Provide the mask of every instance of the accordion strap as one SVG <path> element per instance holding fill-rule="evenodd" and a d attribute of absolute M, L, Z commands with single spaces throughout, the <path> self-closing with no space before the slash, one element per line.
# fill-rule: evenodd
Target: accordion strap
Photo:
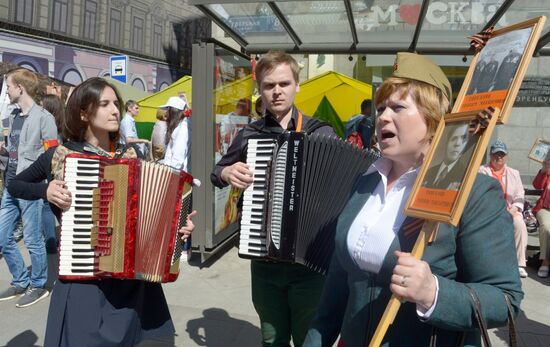
<path fill-rule="evenodd" d="M 303 116 L 301 111 L 298 111 L 296 130 L 296 132 L 301 132 L 302 130 L 302 128 Z"/>

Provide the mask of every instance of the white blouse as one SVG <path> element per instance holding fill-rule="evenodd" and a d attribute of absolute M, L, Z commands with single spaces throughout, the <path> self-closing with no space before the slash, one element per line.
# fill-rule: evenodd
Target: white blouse
<path fill-rule="evenodd" d="M 351 257 L 362 270 L 377 274 L 380 270 L 384 259 L 391 245 L 406 217 L 403 212 L 407 200 L 417 177 L 420 167 L 408 171 L 399 178 L 390 191 L 386 195 L 388 175 L 392 167 L 392 162 L 385 158 L 380 158 L 372 164 L 364 175 L 378 171 L 381 176 L 381 180 L 351 225 L 347 238 L 348 251 Z M 417 305 L 417 314 L 422 319 L 428 319 L 435 308 L 437 302 L 439 286 L 437 277 L 433 275 L 436 282 L 436 293 L 434 303 L 427 311 Z"/>
<path fill-rule="evenodd" d="M 387 252 L 406 217 L 403 213 L 404 207 L 416 179 L 419 169 L 411 170 L 402 175 L 387 194 L 387 177 L 392 167 L 391 161 L 381 157 L 369 168 L 365 175 L 378 171 L 381 176 L 381 180 L 356 217 L 350 228 L 347 238 L 347 244 L 350 255 L 361 269 L 377 274 L 379 272 Z"/>

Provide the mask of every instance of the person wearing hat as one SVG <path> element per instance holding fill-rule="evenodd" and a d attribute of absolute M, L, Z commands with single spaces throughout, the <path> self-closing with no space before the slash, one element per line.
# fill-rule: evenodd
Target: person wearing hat
<path fill-rule="evenodd" d="M 161 163 L 169 166 L 186 171 L 189 171 L 188 162 L 190 131 L 188 119 L 184 111 L 188 108 L 187 103 L 180 97 L 175 96 L 169 98 L 166 104 L 160 107 L 167 110 L 167 128 L 165 138 L 166 149 L 164 158 Z"/>
<path fill-rule="evenodd" d="M 138 154 L 142 157 L 146 157 L 148 153 L 146 146 L 150 144 L 150 141 L 146 139 L 142 139 L 138 138 L 135 122 L 135 118 L 139 113 L 139 106 L 136 101 L 132 100 L 128 100 L 125 104 L 125 114 L 120 123 L 120 130 L 119 144 L 124 145 L 128 144 L 132 146 L 136 145 L 135 148 L 139 150 Z"/>
<path fill-rule="evenodd" d="M 527 230 L 523 217 L 524 197 L 524 190 L 519 171 L 512 168 L 507 165 L 508 155 L 508 150 L 506 144 L 499 139 L 490 146 L 490 162 L 480 167 L 479 172 L 492 177 L 498 180 L 503 190 L 508 212 L 510 213 L 513 219 L 515 245 L 520 277 L 524 278 L 528 276 L 525 268 L 526 264 Z"/>
<path fill-rule="evenodd" d="M 304 342 L 304 347 L 331 346 L 340 335 L 340 345 L 348 347 L 365 347 L 372 338 L 392 293 L 403 303 L 394 321 L 383 340 L 382 346 L 428 346 L 433 341 L 438 346 L 455 346 L 461 342 L 467 346 L 481 346 L 480 335 L 474 313 L 474 302 L 470 293 L 476 294 L 489 328 L 506 325 L 508 312 L 505 295 L 509 297 L 516 315 L 523 295 L 516 259 L 511 217 L 502 198 L 502 189 L 497 181 L 479 173 L 457 227 L 440 222 L 436 238 L 427 246 L 421 261 L 409 255 L 423 221 L 405 216 L 403 210 L 429 147 L 439 121 L 450 110 L 451 86 L 442 70 L 428 58 L 412 53 L 398 53 L 392 76 L 385 80 L 377 90 L 374 99 L 377 112 L 375 128 L 382 156 L 358 179 L 354 191 L 336 224 L 335 248 L 319 307 Z"/>

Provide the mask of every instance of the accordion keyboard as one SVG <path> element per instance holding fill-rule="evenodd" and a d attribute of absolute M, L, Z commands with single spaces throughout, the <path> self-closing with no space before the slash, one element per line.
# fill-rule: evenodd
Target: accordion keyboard
<path fill-rule="evenodd" d="M 62 219 L 62 227 L 60 243 L 59 266 L 59 275 L 94 276 L 94 251 L 91 245 L 92 213 L 92 190 L 98 186 L 100 167 L 99 160 L 80 158 L 67 158 L 65 165 L 65 175 L 64 179 L 69 191 L 73 192 L 72 202 L 71 206 L 68 210 L 63 212 Z"/>
<path fill-rule="evenodd" d="M 275 139 L 249 139 L 248 146 L 247 164 L 254 175 L 253 182 L 245 191 L 243 195 L 243 203 L 240 235 L 239 254 L 247 256 L 255 256 L 259 257 L 267 255 L 266 240 L 266 233 L 262 229 L 266 219 L 265 207 L 267 203 L 266 191 L 267 181 L 267 169 L 273 155 L 273 150 L 275 146 Z"/>

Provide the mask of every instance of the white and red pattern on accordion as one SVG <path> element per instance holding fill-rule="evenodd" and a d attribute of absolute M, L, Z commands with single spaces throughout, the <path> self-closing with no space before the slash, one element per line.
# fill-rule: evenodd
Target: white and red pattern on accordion
<path fill-rule="evenodd" d="M 182 170 L 176 170 L 161 164 L 128 158 L 114 159 L 71 152 L 65 159 L 64 179 L 73 199 L 71 207 L 62 213 L 59 258 L 59 278 L 65 280 L 87 280 L 103 278 L 137 279 L 154 282 L 172 282 L 178 278 L 182 244 L 177 231 L 185 224 L 191 203 L 192 176 Z"/>

